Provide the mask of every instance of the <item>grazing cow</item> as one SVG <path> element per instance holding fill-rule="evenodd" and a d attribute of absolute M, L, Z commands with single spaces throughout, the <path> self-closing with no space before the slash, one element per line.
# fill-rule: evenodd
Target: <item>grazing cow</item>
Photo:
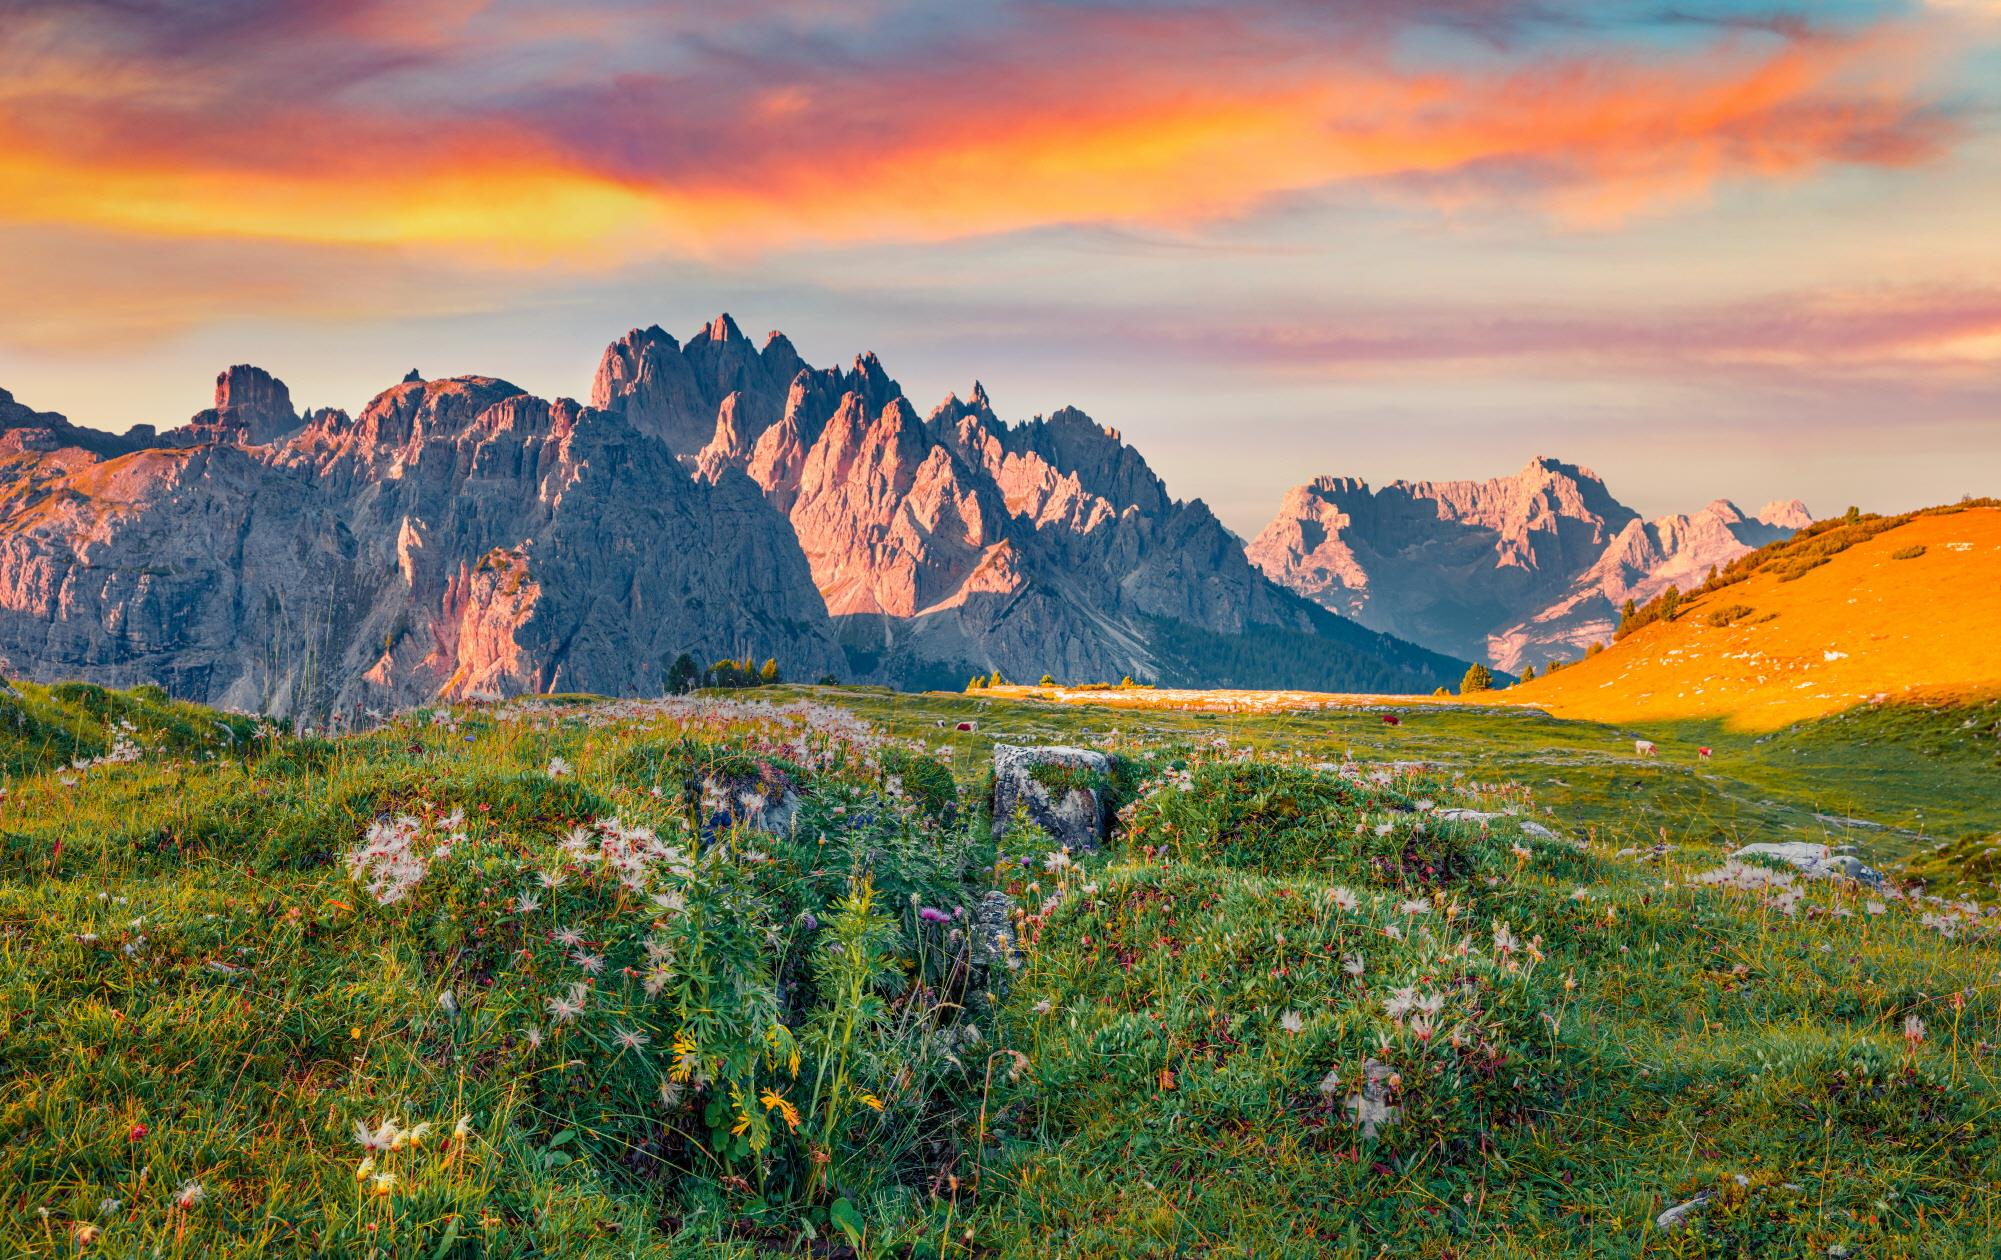
<path fill-rule="evenodd" d="M 1394 714 L 1386 714 L 1382 715 L 1382 721 L 1384 725 L 1395 727 L 1400 725 L 1400 717 Z"/>
<path fill-rule="evenodd" d="M 971 732 L 977 730 L 977 722 L 968 720 L 958 722 L 955 729 L 960 732 Z"/>
<path fill-rule="evenodd" d="M 1710 759 L 1712 755 L 1712 750 L 1707 746 L 1698 748 L 1698 754 L 1700 759 L 1705 761 Z"/>
<path fill-rule="evenodd" d="M 1643 740 L 1635 740 L 1635 755 L 1640 756 L 1651 757 L 1657 755 L 1657 747 L 1652 741 Z"/>

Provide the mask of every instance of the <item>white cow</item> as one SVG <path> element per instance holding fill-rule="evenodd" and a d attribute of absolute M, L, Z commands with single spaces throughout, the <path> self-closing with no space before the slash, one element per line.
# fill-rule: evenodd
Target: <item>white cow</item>
<path fill-rule="evenodd" d="M 1656 745 L 1651 741 L 1640 739 L 1635 741 L 1635 755 L 1640 756 L 1650 757 L 1658 755 Z"/>

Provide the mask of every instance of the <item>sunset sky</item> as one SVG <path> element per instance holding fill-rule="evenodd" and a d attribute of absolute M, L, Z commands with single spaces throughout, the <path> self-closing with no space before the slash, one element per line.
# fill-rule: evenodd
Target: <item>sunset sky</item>
<path fill-rule="evenodd" d="M 1075 404 L 1127 435 L 1183 497 L 1204 497 L 1239 531 L 1259 528 L 1287 486 L 1323 472 L 1387 479 L 1497 475 L 1545 452 L 1596 467 L 1623 499 L 1650 513 L 1798 495 L 1817 512 L 1902 508 L 2001 490 L 2001 0 L 1217 0 L 513 2 L 509 0 L 0 0 L 0 388 L 99 427 L 179 423 L 206 403 L 219 367 L 253 361 L 287 379 L 298 402 L 357 408 L 407 371 L 496 374 L 543 395 L 586 395 L 599 351 L 630 326 L 658 322 L 682 336 L 725 309 L 755 335 L 779 326 L 814 363 L 875 349 L 922 409 L 978 376 L 1010 419 Z"/>

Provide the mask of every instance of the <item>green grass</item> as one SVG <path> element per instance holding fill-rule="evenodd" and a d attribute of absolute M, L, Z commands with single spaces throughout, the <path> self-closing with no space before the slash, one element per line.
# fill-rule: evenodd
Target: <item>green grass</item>
<path fill-rule="evenodd" d="M 1754 740 L 1695 725 L 1635 732 L 1502 709 L 1409 710 L 1395 729 L 1371 712 L 1213 716 L 794 686 L 658 708 L 574 699 L 405 717 L 367 735 L 308 740 L 147 694 L 19 685 L 0 732 L 0 1235 L 7 1254 L 119 1256 L 1514 1256 L 1989 1255 L 1997 1224 L 1996 949 L 1978 912 L 1752 870 L 1712 882 L 1728 848 L 1753 839 L 1834 839 L 1955 893 L 1990 889 L 1995 812 L 1993 704 L 1865 709 Z M 1065 858 L 1020 826 L 995 839 L 981 794 L 997 741 L 1106 747 L 1123 820 L 1106 852 Z M 1013 911 L 1014 967 L 984 949 L 979 909 L 996 892 Z M 430 1133 L 371 1155 L 353 1133 L 388 1119 Z M 1670 1233 L 1654 1217 L 1706 1191 L 1710 1203 Z"/>

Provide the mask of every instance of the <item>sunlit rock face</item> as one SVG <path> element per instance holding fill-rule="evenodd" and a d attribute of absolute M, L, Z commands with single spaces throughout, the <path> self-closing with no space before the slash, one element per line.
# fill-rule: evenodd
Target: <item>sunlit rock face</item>
<path fill-rule="evenodd" d="M 1710 569 L 1794 532 L 1813 519 L 1797 500 L 1770 503 L 1754 518 L 1722 499 L 1695 513 L 1647 520 L 1615 499 L 1595 472 L 1540 456 L 1514 476 L 1486 481 L 1394 483 L 1374 490 L 1356 478 L 1323 477 L 1289 491 L 1274 518 L 1247 547 L 1247 556 L 1271 579 L 1361 623 L 1436 650 L 1488 662 L 1510 672 L 1582 655 L 1591 643 L 1609 640 L 1625 600 L 1644 602 L 1674 584 L 1686 590 L 1701 584 Z"/>

